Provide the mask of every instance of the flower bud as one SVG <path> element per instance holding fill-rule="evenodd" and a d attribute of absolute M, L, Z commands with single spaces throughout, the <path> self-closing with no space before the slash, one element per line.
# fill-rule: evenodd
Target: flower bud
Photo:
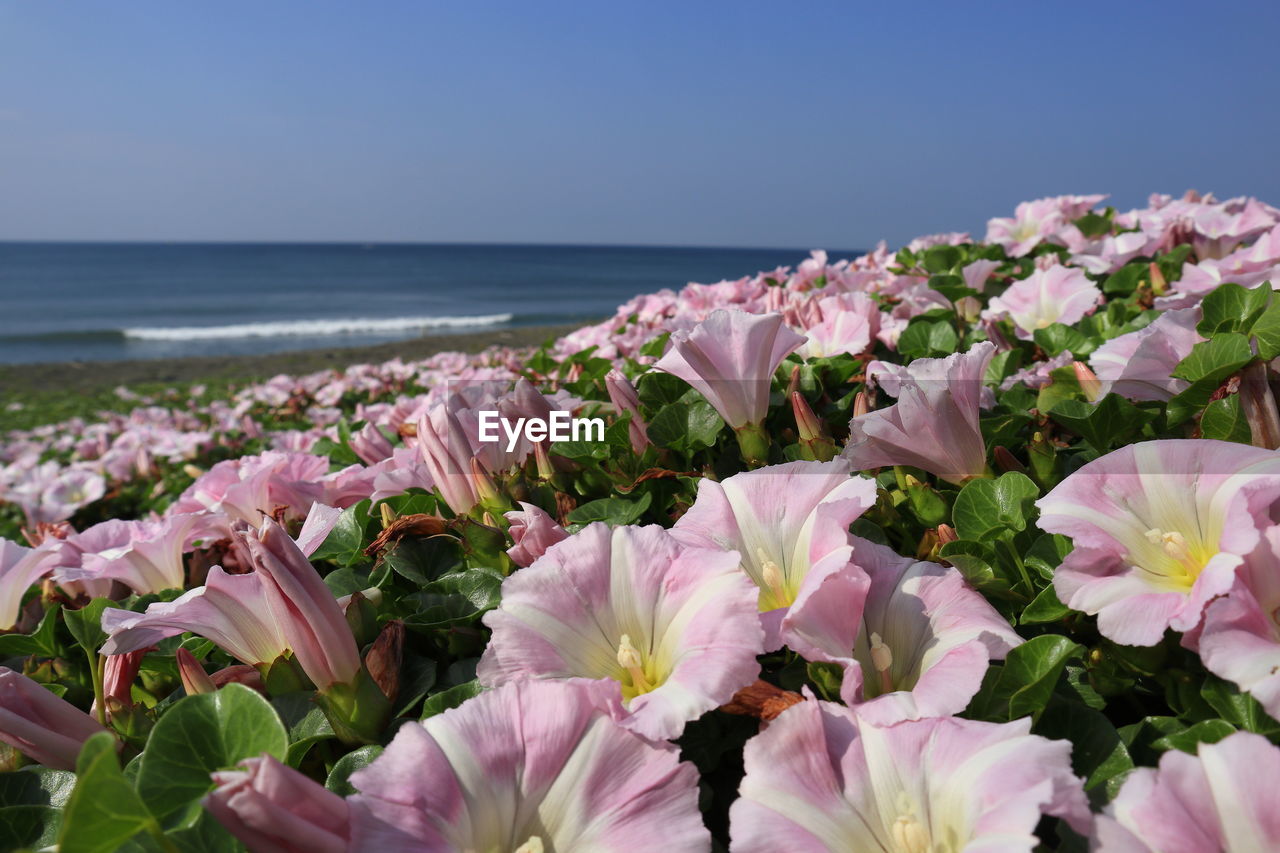
<path fill-rule="evenodd" d="M 232 834 L 252 850 L 285 851 L 289 853 L 344 853 L 348 848 L 350 834 L 348 805 L 344 799 L 301 773 L 286 766 L 270 755 L 243 760 L 239 770 L 212 773 L 216 788 L 203 799 L 203 805 Z"/>
<path fill-rule="evenodd" d="M 1073 361 L 1072 365 L 1078 383 L 1086 399 L 1090 402 L 1095 402 L 1103 396 L 1103 385 L 1094 372 L 1084 363 L 1077 361 Z"/>
<path fill-rule="evenodd" d="M 184 691 L 188 696 L 198 694 L 215 692 L 216 687 L 204 668 L 189 650 L 179 647 L 176 652 L 176 659 L 180 677 Z"/>
<path fill-rule="evenodd" d="M 548 514 L 537 506 L 520 501 L 519 510 L 508 512 L 505 517 L 509 523 L 508 531 L 513 545 L 505 552 L 517 566 L 525 567 L 530 565 L 544 554 L 548 548 L 568 537 L 567 532 Z"/>
<path fill-rule="evenodd" d="M 42 764 L 57 769 L 74 770 L 78 754 L 85 741 L 94 734 L 105 730 L 97 721 L 36 682 L 8 668 L 0 667 L 0 740 Z"/>

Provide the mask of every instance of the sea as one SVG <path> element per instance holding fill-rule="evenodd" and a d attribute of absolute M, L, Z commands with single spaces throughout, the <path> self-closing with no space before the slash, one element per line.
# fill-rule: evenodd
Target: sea
<path fill-rule="evenodd" d="M 802 262 L 808 249 L 767 249 L 535 245 L 425 244 L 0 243 L 0 363 L 75 362 L 253 354 L 360 346 L 426 335 L 601 320 L 634 295 L 696 282 L 709 283 Z M 832 252 L 832 258 L 857 256 L 851 252 Z"/>

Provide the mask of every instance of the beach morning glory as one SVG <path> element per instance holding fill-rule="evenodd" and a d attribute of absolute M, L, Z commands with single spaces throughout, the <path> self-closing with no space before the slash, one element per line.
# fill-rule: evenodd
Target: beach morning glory
<path fill-rule="evenodd" d="M 1038 502 L 1040 529 L 1072 537 L 1075 547 L 1055 572 L 1054 585 L 1059 599 L 1073 609 L 1097 615 L 1100 633 L 1117 643 L 1146 646 L 1158 643 L 1167 627 L 1186 632 L 1196 626 L 1208 601 L 1230 590 L 1237 567 L 1258 542 L 1272 504 L 1280 494 L 1280 453 L 1230 442 L 1200 439 L 1173 439 L 1128 445 L 1082 466 Z"/>
<path fill-rule="evenodd" d="M 848 563 L 850 551 L 849 525 L 876 502 L 876 485 L 871 479 L 853 476 L 852 466 L 844 459 L 827 462 L 800 461 L 770 466 L 732 476 L 721 482 L 705 478 L 700 481 L 694 505 L 676 522 L 671 535 L 689 545 L 738 553 L 742 569 L 758 589 L 758 606 L 765 629 L 767 651 L 781 647 L 780 624 L 811 574 L 823 577 Z M 866 581 L 851 580 L 855 586 L 865 590 Z"/>
<path fill-rule="evenodd" d="M 698 775 L 692 764 L 681 762 L 675 750 L 653 744 L 615 722 L 622 712 L 613 693 L 603 682 L 524 680 L 482 694 L 443 714 L 402 726 L 379 759 L 350 777 L 358 793 L 349 798 L 352 821 L 351 851 L 508 851 L 514 853 L 641 850 L 657 845 L 669 853 L 708 853 L 711 841 L 698 810 Z"/>
<path fill-rule="evenodd" d="M 486 614 L 483 621 L 494 632 L 476 670 L 482 685 L 493 686 L 528 677 L 543 679 L 587 678 L 609 680 L 630 714 L 623 723 L 651 739 L 677 738 L 687 722 L 730 700 L 735 692 L 755 680 L 764 640 L 756 609 L 757 590 L 738 568 L 739 558 L 734 552 L 685 547 L 660 526 L 611 528 L 597 522 L 552 547 L 529 567 L 516 572 L 503 582 L 501 607 Z"/>
<path fill-rule="evenodd" d="M 1030 735 L 1030 718 L 999 724 L 943 716 L 877 727 L 843 705 L 810 700 L 793 705 L 744 747 L 745 774 L 738 799 L 731 808 L 731 850 L 735 853 L 822 853 L 935 853 L 968 850 L 1030 851 L 1039 843 L 1034 831 L 1044 814 L 1065 818 L 1076 830 L 1087 830 L 1091 820 L 1081 781 L 1071 772 L 1071 742 Z"/>

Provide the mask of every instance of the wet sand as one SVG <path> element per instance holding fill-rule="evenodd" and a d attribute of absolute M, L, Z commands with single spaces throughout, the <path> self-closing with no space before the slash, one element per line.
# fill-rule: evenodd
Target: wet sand
<path fill-rule="evenodd" d="M 354 364 L 383 362 L 398 356 L 406 360 L 422 359 L 441 351 L 478 352 L 492 345 L 517 346 L 534 346 L 578 328 L 580 324 L 562 326 L 521 327 L 494 331 L 432 335 L 372 346 L 275 353 L 261 355 L 97 362 L 71 362 L 0 365 L 0 400 L 6 394 L 86 394 L 144 383 L 181 383 L 203 381 L 258 380 L 281 374 L 303 374 L 329 368 L 343 368 Z"/>

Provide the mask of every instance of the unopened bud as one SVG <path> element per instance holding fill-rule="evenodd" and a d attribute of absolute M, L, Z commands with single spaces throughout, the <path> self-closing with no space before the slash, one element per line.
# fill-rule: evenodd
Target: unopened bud
<path fill-rule="evenodd" d="M 190 463 L 186 463 L 182 467 L 183 472 L 193 479 L 198 479 L 205 473 L 204 470 L 195 465 Z"/>
<path fill-rule="evenodd" d="M 1078 383 L 1088 402 L 1096 402 L 1103 394 L 1103 385 L 1094 372 L 1086 365 L 1079 361 L 1073 361 L 1072 365 Z"/>
<path fill-rule="evenodd" d="M 383 529 L 390 527 L 396 519 L 397 515 L 388 502 L 379 503 L 379 511 Z"/>
<path fill-rule="evenodd" d="M 852 414 L 855 418 L 868 414 L 872 409 L 870 394 L 864 390 L 856 393 L 854 398 Z"/>
<path fill-rule="evenodd" d="M 539 478 L 545 481 L 549 480 L 556 474 L 555 469 L 551 462 L 545 443 L 539 442 L 534 444 L 534 453 L 536 468 Z"/>
<path fill-rule="evenodd" d="M 398 620 L 388 622 L 371 647 L 365 657 L 364 662 L 372 678 L 388 699 L 394 703 L 398 695 L 400 687 L 400 674 L 405 634 L 404 623 Z"/>
<path fill-rule="evenodd" d="M 214 683 L 198 660 L 187 649 L 179 647 L 176 652 L 176 659 L 181 681 L 184 691 L 187 696 L 213 692 L 217 689 Z"/>
<path fill-rule="evenodd" d="M 798 393 L 800 385 L 800 365 L 795 365 L 790 374 L 786 394 L 789 399 L 794 394 Z"/>
<path fill-rule="evenodd" d="M 944 545 L 951 542 L 958 541 L 958 535 L 955 529 L 951 526 L 947 524 L 940 524 L 937 528 L 937 532 L 940 544 Z"/>
<path fill-rule="evenodd" d="M 1168 287 L 1167 282 L 1158 263 L 1152 261 L 1149 265 L 1149 271 L 1151 282 L 1152 292 L 1157 296 L 1162 295 L 1167 291 Z"/>
<path fill-rule="evenodd" d="M 974 296 L 964 296 L 953 304 L 958 317 L 965 322 L 972 323 L 978 319 L 982 310 L 982 305 Z"/>
<path fill-rule="evenodd" d="M 477 495 L 483 504 L 493 504 L 499 500 L 499 493 L 493 479 L 481 464 L 478 457 L 470 457 L 471 479 Z"/>
<path fill-rule="evenodd" d="M 1011 472 L 1026 473 L 1026 467 L 1005 447 L 998 445 L 994 447 L 993 456 L 995 462 L 1002 472 Z"/>

